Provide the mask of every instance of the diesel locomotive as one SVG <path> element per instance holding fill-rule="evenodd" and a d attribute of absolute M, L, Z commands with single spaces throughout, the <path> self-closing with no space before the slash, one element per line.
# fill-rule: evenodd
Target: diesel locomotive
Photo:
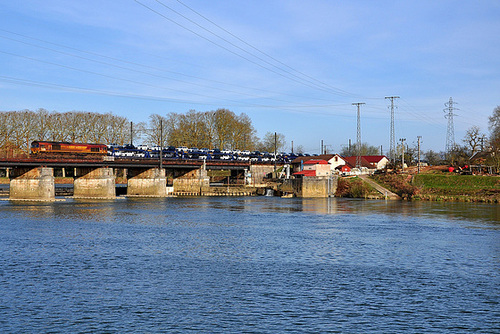
<path fill-rule="evenodd" d="M 93 157 L 106 156 L 108 151 L 106 145 L 102 144 L 73 143 L 66 142 L 44 141 L 33 141 L 31 145 L 31 156 L 38 157 Z"/>

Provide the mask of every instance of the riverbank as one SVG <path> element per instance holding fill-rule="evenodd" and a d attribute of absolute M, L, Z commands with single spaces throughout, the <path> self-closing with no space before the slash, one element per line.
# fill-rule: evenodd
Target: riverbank
<path fill-rule="evenodd" d="M 389 174 L 372 176 L 373 180 L 407 200 L 451 201 L 470 202 L 500 203 L 500 177 L 488 175 L 461 175 L 448 173 L 444 174 Z"/>
<path fill-rule="evenodd" d="M 446 201 L 471 202 L 500 203 L 500 177 L 488 175 L 461 175 L 449 173 L 424 173 L 420 174 L 383 174 L 371 176 L 370 179 L 405 200 Z M 388 197 L 376 189 L 376 185 L 371 185 L 368 180 L 364 181 L 359 177 L 352 178 L 340 178 L 335 197 L 375 199 L 387 199 Z M 212 196 L 227 195 L 246 194 L 246 190 L 230 188 L 231 192 L 225 187 L 218 188 L 214 186 Z M 55 183 L 61 185 L 72 184 L 73 178 L 55 177 Z M 9 185 L 9 178 L 0 178 L 0 184 Z M 8 189 L 0 189 L 1 196 L 8 195 Z M 118 180 L 116 184 L 126 184 L 125 180 Z M 250 195 L 256 195 L 253 190 Z"/>

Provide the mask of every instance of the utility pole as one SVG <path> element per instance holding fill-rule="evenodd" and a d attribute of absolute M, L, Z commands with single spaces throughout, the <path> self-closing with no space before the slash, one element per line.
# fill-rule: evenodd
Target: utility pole
<path fill-rule="evenodd" d="M 417 173 L 420 173 L 420 159 L 421 161 L 420 156 L 421 153 L 420 148 L 420 144 L 422 136 L 417 136 L 418 140 L 418 150 L 417 154 L 418 158 L 417 171 Z"/>
<path fill-rule="evenodd" d="M 396 99 L 400 97 L 398 96 L 388 96 L 390 97 L 385 97 L 385 99 L 390 99 L 391 103 L 390 109 L 391 111 L 390 135 L 390 146 L 389 155 L 392 163 L 395 164 L 395 159 L 396 153 L 395 155 L 396 144 L 395 135 L 394 114 L 394 108 L 395 110 L 394 103 L 394 99 Z"/>
<path fill-rule="evenodd" d="M 277 149 L 277 134 L 275 131 L 274 138 L 274 171 L 276 174 L 277 165 L 276 165 Z"/>
<path fill-rule="evenodd" d="M 452 106 L 457 103 L 453 101 L 451 96 L 448 101 L 449 102 L 445 103 L 446 108 L 442 110 L 446 113 L 447 113 L 444 117 L 448 119 L 447 133 L 446 142 L 446 146 L 445 151 L 447 156 L 448 156 L 455 146 L 454 129 L 453 116 L 457 116 L 452 112 L 455 110 L 460 110 Z"/>
<path fill-rule="evenodd" d="M 402 170 L 404 173 L 404 160 L 405 144 L 406 138 L 401 138 L 400 141 L 401 141 L 402 149 Z"/>
<path fill-rule="evenodd" d="M 133 123 L 131 120 L 130 125 L 130 144 L 132 147 L 133 143 Z"/>
<path fill-rule="evenodd" d="M 366 103 L 361 103 L 357 102 L 359 103 L 352 103 L 352 105 L 356 105 L 357 107 L 357 148 L 356 165 L 356 169 L 357 167 L 360 172 L 361 170 L 361 134 L 360 115 L 360 106 Z"/>
<path fill-rule="evenodd" d="M 162 119 L 160 119 L 160 148 L 159 157 L 160 169 L 160 173 L 161 173 L 163 166 L 162 156 L 163 154 L 163 141 L 162 143 L 163 135 L 163 130 Z"/>

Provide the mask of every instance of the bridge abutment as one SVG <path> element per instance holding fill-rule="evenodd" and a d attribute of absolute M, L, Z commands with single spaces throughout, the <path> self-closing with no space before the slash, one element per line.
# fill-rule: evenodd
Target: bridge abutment
<path fill-rule="evenodd" d="M 16 200 L 55 201 L 55 185 L 53 173 L 53 168 L 41 167 L 31 168 L 27 167 L 25 168 L 16 168 L 12 170 L 9 176 L 10 178 L 10 184 L 9 199 Z"/>
<path fill-rule="evenodd" d="M 163 197 L 167 196 L 167 191 L 165 171 L 164 169 L 156 168 L 144 168 L 140 169 L 132 169 L 128 171 L 127 190 L 127 196 L 148 196 Z"/>
<path fill-rule="evenodd" d="M 112 199 L 116 197 L 115 182 L 115 177 L 112 168 L 92 168 L 87 167 L 83 168 L 77 168 L 74 181 L 74 198 L 108 198 Z"/>

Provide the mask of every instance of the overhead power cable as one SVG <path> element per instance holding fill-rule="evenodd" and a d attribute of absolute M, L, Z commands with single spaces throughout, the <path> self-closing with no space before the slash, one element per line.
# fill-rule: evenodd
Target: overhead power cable
<path fill-rule="evenodd" d="M 338 95 L 346 95 L 336 92 L 332 92 L 332 91 L 319 86 L 315 83 L 311 84 L 312 83 L 307 82 L 300 78 L 303 81 L 299 81 L 292 73 L 292 76 L 285 74 L 279 72 L 273 69 L 263 65 L 222 45 L 179 23 L 147 5 L 137 0 L 133 0 L 137 3 L 152 12 L 169 21 L 178 26 L 207 41 L 224 50 L 253 64 L 266 70 L 276 74 L 299 84 L 307 86 L 311 88 Z M 283 71 L 282 69 L 279 70 Z"/>
<path fill-rule="evenodd" d="M 214 83 L 268 93 L 278 94 L 293 97 L 302 97 L 300 95 L 277 92 L 265 89 L 256 88 L 233 84 L 229 84 L 225 82 L 203 78 L 165 69 L 121 59 L 79 49 L 56 43 L 54 43 L 29 36 L 2 29 L 0 31 L 19 36 L 25 38 L 40 42 L 59 47 L 110 60 L 122 63 L 154 70 L 164 72 Z M 0 36 L 0 37 L 10 40 L 44 49 L 63 54 L 111 66 L 154 76 L 186 83 L 202 87 L 239 94 L 255 97 L 259 97 L 260 96 L 228 90 L 225 90 L 221 88 L 192 83 L 188 81 L 162 76 L 148 72 L 145 72 L 124 67 L 111 63 L 107 63 L 81 56 L 34 44 L 18 40 L 5 36 Z M 315 98 L 315 100 L 330 101 L 332 99 Z M 288 102 L 282 100 L 271 98 L 266 98 L 282 102 Z"/>
<path fill-rule="evenodd" d="M 32 46 L 53 52 L 77 58 L 93 62 L 104 65 L 126 70 L 137 73 L 144 74 L 154 77 L 166 79 L 189 84 L 190 85 L 211 89 L 218 90 L 223 92 L 240 94 L 251 97 L 258 98 L 273 100 L 280 102 L 293 103 L 285 100 L 275 99 L 276 98 L 258 96 L 253 94 L 244 93 L 225 89 L 217 87 L 214 87 L 188 81 L 178 79 L 161 75 L 154 73 L 138 70 L 131 68 L 107 62 L 97 60 L 86 57 L 81 56 L 38 45 L 21 41 L 0 35 L 0 38 L 6 39 L 27 45 Z"/>
<path fill-rule="evenodd" d="M 191 100 L 185 100 L 176 98 L 155 96 L 116 92 L 105 90 L 101 90 L 64 85 L 46 82 L 37 81 L 25 79 L 6 76 L 0 76 L 0 81 L 7 82 L 14 84 L 27 86 L 40 87 L 89 94 L 118 97 L 155 101 L 188 104 L 193 105 L 210 105 L 216 107 L 221 107 L 217 102 L 198 102 Z M 304 114 L 314 114 L 328 116 L 347 117 L 343 115 L 332 114 L 332 112 L 320 112 L 308 110 L 293 110 L 283 106 L 263 105 L 247 103 L 243 103 L 236 101 L 232 101 L 237 104 L 231 105 L 225 105 L 225 107 L 252 108 L 253 109 L 257 108 L 272 109 Z"/>
<path fill-rule="evenodd" d="M 332 86 L 306 74 L 288 65 L 256 47 L 234 34 L 229 31 L 215 22 L 197 11 L 180 0 L 175 0 L 180 4 L 195 14 L 199 16 L 205 20 L 221 30 L 239 41 L 254 50 L 278 63 L 283 66 L 305 77 L 310 79 L 323 85 L 327 88 L 334 90 L 347 96 L 356 97 L 358 95 L 350 93 L 346 91 Z"/>

